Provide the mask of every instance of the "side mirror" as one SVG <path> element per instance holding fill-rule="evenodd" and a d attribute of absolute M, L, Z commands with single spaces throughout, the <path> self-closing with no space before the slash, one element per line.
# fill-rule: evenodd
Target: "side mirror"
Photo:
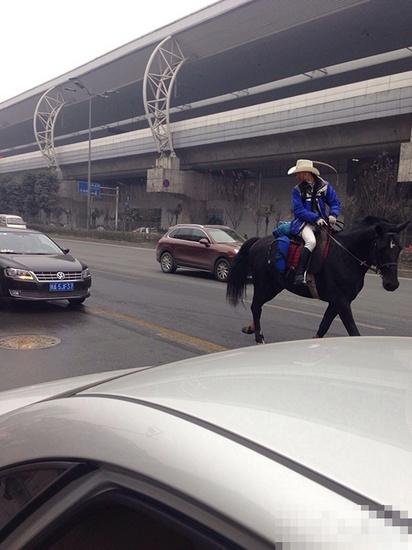
<path fill-rule="evenodd" d="M 208 239 L 206 238 L 201 238 L 199 241 L 199 243 L 204 245 L 208 247 L 210 246 L 210 243 Z"/>
<path fill-rule="evenodd" d="M 68 248 L 64 248 L 66 249 L 62 249 L 64 254 L 68 254 L 70 251 L 70 249 Z"/>

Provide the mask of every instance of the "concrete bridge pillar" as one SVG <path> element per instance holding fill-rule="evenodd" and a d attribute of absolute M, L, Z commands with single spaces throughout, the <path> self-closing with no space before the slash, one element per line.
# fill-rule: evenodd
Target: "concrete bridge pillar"
<path fill-rule="evenodd" d="M 401 143 L 400 152 L 399 166 L 398 173 L 398 182 L 412 182 L 412 126 L 411 131 L 410 141 L 408 142 Z"/>

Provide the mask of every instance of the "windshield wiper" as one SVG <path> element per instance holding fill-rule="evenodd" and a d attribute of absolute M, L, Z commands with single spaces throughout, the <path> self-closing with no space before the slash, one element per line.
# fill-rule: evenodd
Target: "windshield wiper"
<path fill-rule="evenodd" d="M 19 254 L 23 254 L 25 253 L 19 252 L 8 250 L 0 250 L 0 254 L 15 254 L 15 255 Z"/>

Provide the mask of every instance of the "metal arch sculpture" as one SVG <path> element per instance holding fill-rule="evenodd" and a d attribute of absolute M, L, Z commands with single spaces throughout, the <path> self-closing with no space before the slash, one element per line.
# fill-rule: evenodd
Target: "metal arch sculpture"
<path fill-rule="evenodd" d="M 45 92 L 40 98 L 38 102 L 34 113 L 33 124 L 35 138 L 41 152 L 46 159 L 50 168 L 59 169 L 54 143 L 54 133 L 56 120 L 59 113 L 66 103 L 62 91 L 59 87 L 52 87 Z"/>
<path fill-rule="evenodd" d="M 181 67 L 186 60 L 178 43 L 172 36 L 168 36 L 158 44 L 152 53 L 146 66 L 143 83 L 143 96 L 146 115 L 160 156 L 165 156 L 168 152 L 171 156 L 175 156 L 171 131 L 170 126 L 170 107 L 171 95 L 177 75 Z"/>

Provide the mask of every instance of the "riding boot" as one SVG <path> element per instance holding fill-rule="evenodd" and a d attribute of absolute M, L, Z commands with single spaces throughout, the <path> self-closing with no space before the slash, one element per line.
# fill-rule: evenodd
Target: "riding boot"
<path fill-rule="evenodd" d="M 297 287 L 305 283 L 305 277 L 304 279 L 305 272 L 307 268 L 311 254 L 311 252 L 308 248 L 304 247 L 302 251 L 296 271 L 295 276 L 294 283 Z"/>

